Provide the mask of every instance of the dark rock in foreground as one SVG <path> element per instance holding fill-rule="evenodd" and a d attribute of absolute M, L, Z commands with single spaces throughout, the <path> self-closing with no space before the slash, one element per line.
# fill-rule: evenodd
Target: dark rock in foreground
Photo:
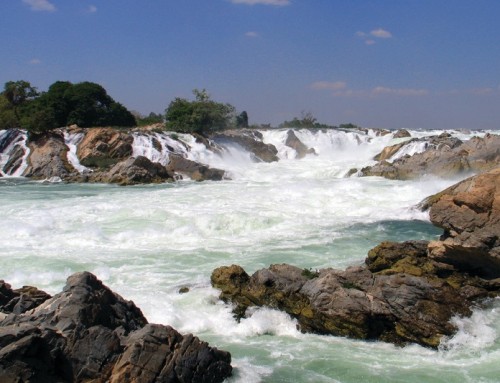
<path fill-rule="evenodd" d="M 13 312 L 6 315 L 0 322 L 0 382 L 114 382 L 221 382 L 232 373 L 230 353 L 210 347 L 192 335 L 182 335 L 169 326 L 148 324 L 140 309 L 111 291 L 90 273 L 78 273 L 69 277 L 63 292 L 43 301 L 34 308 L 19 314 Z M 12 291 L 8 285 L 0 282 L 0 307 L 5 313 L 10 311 L 8 303 L 15 299 L 16 291 Z"/>
<path fill-rule="evenodd" d="M 213 286 L 221 290 L 221 299 L 235 304 L 235 315 L 242 318 L 250 306 L 265 306 L 285 311 L 297 320 L 302 331 L 353 337 L 360 339 L 375 339 L 400 344 L 412 342 L 431 347 L 437 347 L 442 337 L 451 335 L 457 330 L 449 320 L 455 315 L 466 316 L 471 315 L 471 307 L 482 299 L 498 296 L 500 292 L 500 271 L 498 254 L 500 229 L 500 168 L 481 175 L 468 179 L 431 198 L 424 204 L 431 207 L 431 220 L 446 230 L 441 242 L 410 241 L 402 243 L 384 242 L 370 251 L 364 265 L 341 270 L 327 269 L 313 271 L 283 264 L 259 270 L 250 276 L 239 266 L 222 267 L 213 271 L 211 279 Z"/>

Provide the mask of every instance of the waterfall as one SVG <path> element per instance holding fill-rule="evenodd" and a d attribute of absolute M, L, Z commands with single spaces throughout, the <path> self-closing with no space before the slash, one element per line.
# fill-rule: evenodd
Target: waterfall
<path fill-rule="evenodd" d="M 91 172 L 92 170 L 86 167 L 81 164 L 77 155 L 77 147 L 84 137 L 84 133 L 70 133 L 66 131 L 64 133 L 64 138 L 66 146 L 68 147 L 67 158 L 71 165 L 80 173 Z"/>
<path fill-rule="evenodd" d="M 16 129 L 0 130 L 0 174 L 3 176 L 20 177 L 28 166 L 27 159 L 30 152 L 26 144 L 27 138 L 27 132 Z M 12 160 L 14 163 L 10 163 Z"/>

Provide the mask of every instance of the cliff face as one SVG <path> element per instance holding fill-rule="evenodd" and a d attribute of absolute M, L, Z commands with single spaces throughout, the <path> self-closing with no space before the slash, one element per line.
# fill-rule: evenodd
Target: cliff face
<path fill-rule="evenodd" d="M 411 241 L 402 243 L 384 242 L 370 251 L 364 265 L 341 270 L 327 269 L 311 271 L 284 264 L 259 270 L 250 276 L 238 265 L 221 267 L 213 271 L 211 279 L 213 286 L 221 290 L 220 298 L 235 305 L 235 316 L 245 316 L 247 307 L 266 306 L 282 310 L 297 319 L 303 331 L 346 336 L 362 339 L 377 339 L 400 344 L 412 342 L 436 348 L 442 337 L 457 331 L 449 321 L 453 315 L 470 315 L 472 305 L 482 299 L 500 295 L 500 270 L 498 261 L 500 206 L 500 168 L 464 181 L 428 199 L 424 204 L 430 211 L 432 221 L 446 230 L 440 241 Z"/>
<path fill-rule="evenodd" d="M 26 287 L 19 290 L 11 290 L 8 284 L 0 281 L 0 381 L 7 383 L 14 382 L 126 382 L 221 382 L 232 374 L 230 354 L 212 347 L 190 334 L 182 335 L 169 326 L 148 324 L 140 309 L 135 306 L 133 302 L 125 300 L 105 286 L 92 274 L 85 272 L 70 276 L 62 292 L 52 297 L 36 289 Z"/>

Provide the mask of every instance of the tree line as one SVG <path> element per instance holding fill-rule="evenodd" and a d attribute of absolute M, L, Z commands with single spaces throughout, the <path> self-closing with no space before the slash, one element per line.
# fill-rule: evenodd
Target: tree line
<path fill-rule="evenodd" d="M 0 96 L 0 129 L 19 128 L 26 129 L 29 133 L 40 134 L 56 128 L 74 125 L 84 128 L 102 126 L 128 127 L 158 124 L 168 130 L 186 133 L 208 134 L 215 131 L 233 128 L 249 128 L 249 120 L 247 112 L 237 113 L 235 107 L 230 104 L 217 102 L 212 99 L 206 90 L 193 90 L 194 100 L 175 98 L 167 107 L 164 114 L 151 113 L 147 116 L 143 116 L 138 113 L 133 113 L 121 104 L 112 99 L 101 85 L 90 82 L 73 83 L 66 81 L 57 81 L 50 86 L 46 92 L 40 92 L 26 80 L 6 82 Z M 301 118 L 283 122 L 279 127 L 284 128 L 330 128 L 335 127 L 318 123 L 315 117 L 309 112 L 302 112 Z M 345 124 L 345 127 L 356 127 L 351 124 Z"/>

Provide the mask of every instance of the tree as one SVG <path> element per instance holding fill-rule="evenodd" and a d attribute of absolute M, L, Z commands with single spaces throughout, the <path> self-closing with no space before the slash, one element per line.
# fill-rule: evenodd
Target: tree
<path fill-rule="evenodd" d="M 3 95 L 12 106 L 17 119 L 20 120 L 19 108 L 24 104 L 32 100 L 38 96 L 36 88 L 32 87 L 30 83 L 23 80 L 14 82 L 10 81 L 6 83 L 5 82 Z"/>
<path fill-rule="evenodd" d="M 236 127 L 241 128 L 248 128 L 249 126 L 248 119 L 248 115 L 246 111 L 242 111 L 236 118 Z"/>
<path fill-rule="evenodd" d="M 90 82 L 82 82 L 71 86 L 64 91 L 63 100 L 67 103 L 69 111 L 65 125 L 70 125 L 75 124 L 81 127 L 104 126 L 135 126 L 135 118 L 124 106 L 116 102 L 108 95 L 106 91 L 101 85 Z"/>
<path fill-rule="evenodd" d="M 168 128 L 172 130 L 183 132 L 205 134 L 214 131 L 228 128 L 231 124 L 234 114 L 235 109 L 232 105 L 220 103 L 211 100 L 209 95 L 205 89 L 201 90 L 196 89 L 192 91 L 195 96 L 195 100 L 191 101 L 181 98 L 177 98 L 172 101 L 167 108 L 165 114 Z"/>

